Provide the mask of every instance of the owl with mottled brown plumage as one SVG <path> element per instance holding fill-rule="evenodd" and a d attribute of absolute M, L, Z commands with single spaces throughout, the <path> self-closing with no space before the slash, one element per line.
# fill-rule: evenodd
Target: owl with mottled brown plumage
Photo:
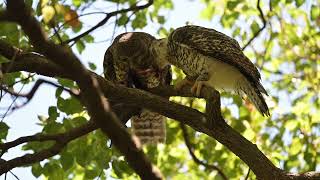
<path fill-rule="evenodd" d="M 266 91 L 260 82 L 260 73 L 253 63 L 245 56 L 236 40 L 216 30 L 192 25 L 182 27 L 178 28 L 171 32 L 168 38 L 161 39 L 153 43 L 151 47 L 153 52 L 157 58 L 158 67 L 164 67 L 171 64 L 183 70 L 186 75 L 185 79 L 176 85 L 178 89 L 187 83 L 191 83 L 193 85 L 190 91 L 199 97 L 202 86 L 207 86 L 220 91 L 230 91 L 235 92 L 241 96 L 246 95 L 262 115 L 270 115 L 268 107 L 262 94 L 268 95 Z"/>
<path fill-rule="evenodd" d="M 146 33 L 140 32 L 127 32 L 129 33 L 124 33 L 117 36 L 110 47 L 106 51 L 104 59 L 104 73 L 106 78 L 114 83 L 123 85 L 127 87 L 143 89 L 153 88 L 160 85 L 170 85 L 171 79 L 171 70 L 170 65 L 160 68 L 156 64 L 154 55 L 151 51 L 150 46 L 156 39 L 152 36 Z M 155 144 L 161 142 L 161 143 L 165 142 L 166 131 L 165 126 L 165 117 L 155 112 L 152 112 L 146 109 L 142 109 L 139 115 L 131 117 L 131 124 L 133 132 L 140 140 L 144 144 Z"/>

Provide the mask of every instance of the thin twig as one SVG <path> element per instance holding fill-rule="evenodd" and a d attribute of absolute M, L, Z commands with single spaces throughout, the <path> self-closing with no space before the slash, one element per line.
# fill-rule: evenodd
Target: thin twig
<path fill-rule="evenodd" d="M 248 180 L 250 173 L 251 169 L 250 171 L 250 168 L 249 168 L 245 178 L 245 180 Z"/>
<path fill-rule="evenodd" d="M 31 90 L 27 93 L 21 93 L 22 90 L 25 85 L 24 83 L 23 85 L 18 92 L 16 92 L 12 90 L 5 87 L 1 87 L 0 85 L 0 89 L 14 96 L 14 98 L 12 102 L 2 117 L 1 123 L 3 121 L 5 117 L 9 114 L 9 112 L 11 113 L 15 110 L 20 108 L 28 104 L 34 96 L 37 90 L 39 89 L 40 85 L 44 83 L 49 84 L 58 88 L 62 88 L 65 92 L 66 91 L 73 96 L 78 97 L 79 97 L 79 93 L 74 90 L 71 89 L 71 90 L 64 87 L 60 85 L 58 85 L 54 83 L 43 79 L 38 79 L 40 80 L 37 80 Z M 27 99 L 22 105 L 16 106 L 12 108 L 11 108 L 15 102 L 18 98 L 19 97 L 23 97 Z M 11 109 L 11 112 L 10 111 Z"/>
<path fill-rule="evenodd" d="M 49 84 L 58 88 L 61 88 L 69 93 L 74 96 L 77 97 L 80 95 L 78 94 L 72 90 L 66 88 L 62 86 L 46 80 L 42 79 L 38 79 L 35 83 L 31 90 L 27 93 L 24 94 L 17 92 L 11 90 L 3 87 L 0 87 L 3 90 L 7 92 L 12 95 L 19 97 L 24 97 L 28 99 L 29 102 L 31 100 L 38 89 L 43 83 L 48 84 Z"/>
<path fill-rule="evenodd" d="M 11 103 L 4 114 L 3 116 L 2 114 L 1 121 L 2 123 L 4 119 L 7 115 L 8 115 L 12 113 L 14 111 L 15 107 L 11 108 L 15 103 L 15 101 L 16 101 L 18 97 L 14 97 Z M 25 85 L 26 84 L 23 84 L 19 91 L 16 93 L 20 93 L 23 89 Z M 0 86 L 1 90 L 4 90 L 5 92 L 7 91 Z M 12 110 L 11 112 L 9 111 Z"/>
<path fill-rule="evenodd" d="M 183 133 L 183 137 L 186 145 L 188 149 L 189 153 L 194 161 L 195 162 L 198 164 L 205 166 L 206 168 L 216 170 L 221 177 L 225 180 L 227 180 L 228 179 L 221 169 L 218 167 L 214 165 L 209 164 L 202 161 L 196 157 L 193 151 L 193 148 L 190 141 L 189 136 L 187 132 L 186 126 L 184 124 L 180 123 L 180 127 L 181 127 Z"/>
<path fill-rule="evenodd" d="M 107 14 L 106 17 L 94 26 L 88 30 L 81 34 L 75 37 L 63 42 L 63 44 L 67 44 L 71 42 L 75 42 L 82 38 L 83 37 L 87 35 L 96 29 L 100 27 L 106 23 L 110 18 L 117 15 L 118 14 L 125 13 L 131 11 L 135 11 L 139 10 L 144 9 L 152 5 L 153 4 L 153 0 L 149 0 L 145 5 L 137 6 L 136 4 L 128 8 L 115 11 L 112 12 Z"/>
<path fill-rule="evenodd" d="M 29 136 L 20 137 L 17 139 L 13 141 L 5 143 L 1 143 L 0 145 L 0 149 L 3 151 L 5 151 L 9 149 L 24 143 L 28 142 L 37 141 L 41 142 L 48 141 L 64 141 L 64 139 L 68 139 L 71 135 L 75 136 L 75 132 L 77 132 L 80 137 L 81 134 L 82 136 L 84 132 L 90 132 L 96 129 L 97 128 L 92 121 L 90 121 L 84 125 L 81 126 L 73 129 L 64 133 L 52 134 L 37 134 Z"/>
<path fill-rule="evenodd" d="M 67 24 L 81 17 L 90 15 L 101 14 L 107 15 L 107 13 L 103 12 L 91 12 L 89 13 L 85 13 L 72 18 L 70 20 L 66 21 L 62 24 L 57 27 L 56 32 L 52 35 L 49 37 L 51 38 L 57 34 L 55 33 L 58 33 L 61 29 L 62 28 Z"/>
<path fill-rule="evenodd" d="M 11 175 L 12 175 L 18 180 L 20 180 L 15 174 L 10 171 L 9 171 Z"/>
<path fill-rule="evenodd" d="M 257 3 L 257 9 L 259 10 L 260 16 L 261 21 L 262 19 L 263 25 L 258 31 L 254 33 L 253 37 L 243 46 L 242 50 L 245 50 L 247 46 L 249 46 L 254 39 L 258 37 L 258 36 L 265 28 L 267 23 L 262 10 L 260 6 L 260 0 L 258 0 Z"/>

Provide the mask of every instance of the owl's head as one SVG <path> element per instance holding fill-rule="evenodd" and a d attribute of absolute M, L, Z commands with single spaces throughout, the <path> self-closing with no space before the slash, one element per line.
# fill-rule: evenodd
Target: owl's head
<path fill-rule="evenodd" d="M 167 47 L 167 38 L 162 38 L 164 39 L 157 39 L 153 41 L 150 48 L 155 60 L 156 65 L 162 69 L 167 65 L 169 64 L 168 60 Z"/>

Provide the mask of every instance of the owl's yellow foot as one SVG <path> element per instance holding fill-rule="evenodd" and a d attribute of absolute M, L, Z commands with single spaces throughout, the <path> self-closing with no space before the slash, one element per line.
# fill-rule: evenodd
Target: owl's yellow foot
<path fill-rule="evenodd" d="M 202 87 L 207 84 L 207 81 L 195 81 L 195 82 L 191 89 L 191 93 L 196 94 L 197 98 L 198 97 L 200 96 Z"/>
<path fill-rule="evenodd" d="M 193 82 L 185 78 L 184 79 L 178 82 L 177 83 L 174 87 L 176 90 L 181 90 L 184 86 L 188 85 L 192 85 L 193 83 Z"/>

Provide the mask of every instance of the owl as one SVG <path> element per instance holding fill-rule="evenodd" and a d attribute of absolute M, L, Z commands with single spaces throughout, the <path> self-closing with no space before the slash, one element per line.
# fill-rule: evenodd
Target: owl
<path fill-rule="evenodd" d="M 188 83 L 192 85 L 191 92 L 198 96 L 200 95 L 201 89 L 204 85 L 220 91 L 228 91 L 235 92 L 241 96 L 246 95 L 248 98 L 262 115 L 270 116 L 269 109 L 262 94 L 268 95 L 266 91 L 260 82 L 260 73 L 253 63 L 245 56 L 236 40 L 216 30 L 192 25 L 185 26 L 175 29 L 168 37 L 154 42 L 151 46 L 152 51 L 157 59 L 157 63 L 160 68 L 171 64 L 183 70 L 187 77 L 175 86 L 178 89 Z"/>
<path fill-rule="evenodd" d="M 170 65 L 164 66 L 160 68 L 158 67 L 150 47 L 153 42 L 157 40 L 156 38 L 146 33 L 140 32 L 128 32 L 119 35 L 115 38 L 111 46 L 107 50 L 104 57 L 104 74 L 107 79 L 117 84 L 132 88 L 147 89 L 156 87 L 160 85 L 170 85 L 171 80 L 172 78 Z M 139 138 L 142 144 L 149 144 L 164 143 L 166 135 L 165 122 L 165 117 L 155 112 L 152 112 L 146 109 L 142 109 L 139 115 L 131 117 L 131 124 L 133 133 Z"/>

